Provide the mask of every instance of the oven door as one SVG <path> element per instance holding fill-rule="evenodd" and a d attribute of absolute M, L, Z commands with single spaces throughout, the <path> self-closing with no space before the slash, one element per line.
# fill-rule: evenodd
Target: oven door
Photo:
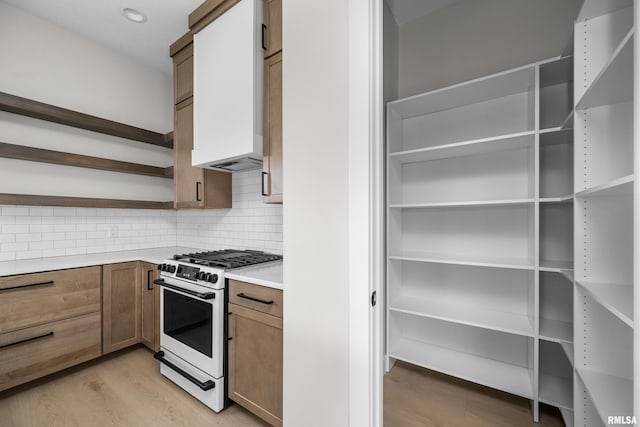
<path fill-rule="evenodd" d="M 215 378 L 223 377 L 224 341 L 224 290 L 215 290 L 172 278 L 164 278 L 161 290 L 160 313 L 161 329 L 160 344 L 162 349 L 169 352 Z M 195 296 L 194 293 L 210 295 Z"/>

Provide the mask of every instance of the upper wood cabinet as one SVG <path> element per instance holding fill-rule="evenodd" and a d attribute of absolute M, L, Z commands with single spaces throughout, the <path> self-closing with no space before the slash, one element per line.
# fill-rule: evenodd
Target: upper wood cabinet
<path fill-rule="evenodd" d="M 264 64 L 263 135 L 263 173 L 262 190 L 264 203 L 283 203 L 282 174 L 282 43 L 282 0 L 265 0 L 264 6 L 265 42 L 266 47 Z"/>
<path fill-rule="evenodd" d="M 139 262 L 125 262 L 127 263 L 112 264 L 103 266 L 103 355 L 140 342 L 140 332 L 141 294 Z"/>
<path fill-rule="evenodd" d="M 282 0 L 265 0 L 263 12 L 264 16 L 263 21 L 266 28 L 265 29 L 264 44 L 266 49 L 264 53 L 266 59 L 267 58 L 282 50 Z"/>
<path fill-rule="evenodd" d="M 159 278 L 160 276 L 155 264 L 144 262 L 140 262 L 141 304 L 141 342 L 150 349 L 157 352 L 160 348 L 159 335 L 160 337 L 160 289 L 152 283 L 154 280 Z"/>
<path fill-rule="evenodd" d="M 172 45 L 170 50 L 174 63 L 174 101 L 175 105 L 174 116 L 174 175 L 175 207 L 191 209 L 196 208 L 205 209 L 232 208 L 232 193 L 231 188 L 232 176 L 228 173 L 192 167 L 193 131 L 193 46 L 191 33 L 188 33 Z"/>
<path fill-rule="evenodd" d="M 282 51 L 266 59 L 264 65 L 264 105 L 263 168 L 263 194 L 265 203 L 282 203 L 283 199 L 282 178 L 282 58 Z"/>
<path fill-rule="evenodd" d="M 182 49 L 173 57 L 174 75 L 174 104 L 177 104 L 193 96 L 193 44 L 190 44 Z"/>

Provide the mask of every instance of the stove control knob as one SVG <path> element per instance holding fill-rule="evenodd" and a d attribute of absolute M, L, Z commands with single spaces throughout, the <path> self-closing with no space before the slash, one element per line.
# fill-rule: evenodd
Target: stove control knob
<path fill-rule="evenodd" d="M 168 265 L 168 269 L 170 273 L 175 273 L 176 269 L 176 266 L 174 265 Z"/>
<path fill-rule="evenodd" d="M 198 272 L 196 275 L 196 279 L 199 280 L 204 280 L 205 276 L 206 273 L 202 272 Z"/>
<path fill-rule="evenodd" d="M 209 282 L 211 281 L 211 273 L 206 273 L 204 276 L 203 280 Z"/>
<path fill-rule="evenodd" d="M 208 281 L 212 283 L 216 283 L 218 280 L 218 275 L 216 274 L 212 274 L 208 280 Z"/>
<path fill-rule="evenodd" d="M 162 271 L 166 271 L 166 264 L 161 264 L 159 267 L 160 270 Z"/>
<path fill-rule="evenodd" d="M 162 270 L 162 266 L 164 266 L 162 264 L 158 264 L 157 266 L 157 270 Z"/>

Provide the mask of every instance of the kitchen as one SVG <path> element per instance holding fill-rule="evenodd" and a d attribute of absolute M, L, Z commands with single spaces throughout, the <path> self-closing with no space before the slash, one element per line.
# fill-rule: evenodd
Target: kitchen
<path fill-rule="evenodd" d="M 348 71 L 363 65 L 347 52 L 365 52 L 348 47 L 359 39 L 351 37 L 347 28 L 362 29 L 348 20 L 349 5 L 338 2 L 332 6 L 285 2 L 283 51 L 292 48 L 283 71 L 283 138 L 286 147 L 283 164 L 287 200 L 282 206 L 263 204 L 259 190 L 263 179 L 258 170 L 233 174 L 231 210 L 184 210 L 126 209 L 54 206 L 32 207 L 20 204 L 1 208 L 8 221 L 34 216 L 26 228 L 53 225 L 53 233 L 70 233 L 62 240 L 22 242 L 2 242 L 2 251 L 34 260 L 46 271 L 48 257 L 82 255 L 90 252 L 80 241 L 95 240 L 92 250 L 105 252 L 174 246 L 209 250 L 231 248 L 254 249 L 285 255 L 284 273 L 287 283 L 303 283 L 287 287 L 284 293 L 284 415 L 290 425 L 345 425 L 350 418 L 353 426 L 375 405 L 375 397 L 364 403 L 373 387 L 361 375 L 369 369 L 367 328 L 359 329 L 368 320 L 370 267 L 367 258 L 372 238 L 368 234 L 367 218 L 369 166 L 354 138 L 350 113 L 358 88 Z M 2 14 L 12 26 L 3 25 L 6 57 L 14 59 L 3 67 L 2 81 L 14 86 L 0 88 L 3 92 L 167 134 L 173 130 L 174 98 L 170 78 L 42 21 L 2 3 Z M 173 200 L 174 190 L 170 180 L 151 178 L 121 179 L 121 174 L 89 171 L 60 173 L 60 166 L 40 164 L 36 167 L 3 159 L 3 170 L 10 174 L 1 193 L 132 200 Z M 173 154 L 163 148 L 111 139 L 89 144 L 85 143 L 96 135 L 56 127 L 37 120 L 13 117 L 2 142 L 52 148 L 46 141 L 56 141 L 55 150 L 74 152 L 74 145 L 83 154 L 168 168 L 173 162 Z M 539 58 L 504 60 L 482 70 L 480 76 L 552 56 L 548 51 Z M 25 224 L 9 223 L 5 229 L 16 241 Z M 317 296 L 331 295 L 331 310 L 322 309 Z M 311 419 L 314 402 L 322 402 L 325 409 Z M 104 219 L 103 226 L 93 228 L 91 217 Z M 152 261 L 158 263 L 181 251 L 175 250 Z M 98 184 L 108 176 L 109 186 Z M 188 195 L 197 194 L 198 188 L 191 188 Z M 34 33 L 34 28 L 42 28 L 42 34 Z M 457 77 L 465 81 L 474 75 Z M 287 146 L 286 141 L 301 141 Z"/>

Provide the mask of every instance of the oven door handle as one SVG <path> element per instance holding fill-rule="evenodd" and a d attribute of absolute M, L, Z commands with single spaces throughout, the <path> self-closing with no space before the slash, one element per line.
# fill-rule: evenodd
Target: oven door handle
<path fill-rule="evenodd" d="M 171 362 L 164 358 L 164 351 L 160 351 L 154 354 L 154 358 L 167 366 L 175 371 L 194 384 L 204 391 L 207 391 L 215 388 L 215 381 L 209 380 L 202 382 L 177 366 Z"/>
<path fill-rule="evenodd" d="M 163 279 L 156 279 L 152 282 L 156 285 L 164 287 L 181 292 L 182 292 L 195 297 L 206 300 L 213 299 L 215 298 L 215 292 L 205 293 L 201 293 L 197 292 L 177 286 L 166 283 Z"/>

